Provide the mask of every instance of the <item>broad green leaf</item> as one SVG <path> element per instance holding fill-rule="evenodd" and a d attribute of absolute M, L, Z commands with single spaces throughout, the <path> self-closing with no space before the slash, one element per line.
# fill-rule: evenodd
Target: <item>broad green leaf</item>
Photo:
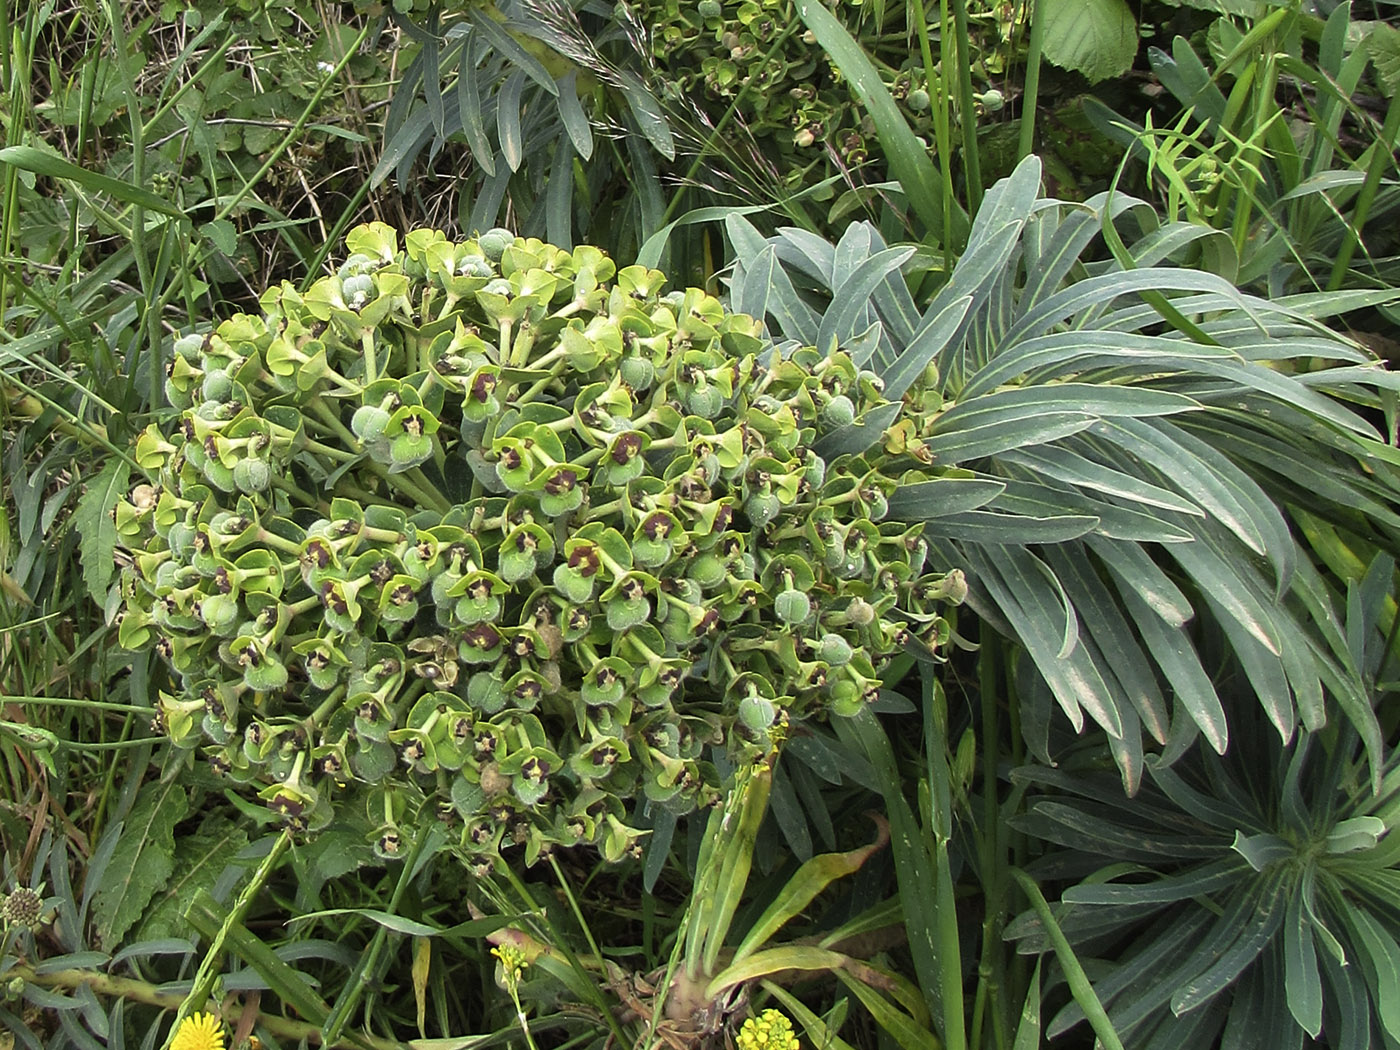
<path fill-rule="evenodd" d="M 1084 650 L 1076 647 L 1064 655 L 1066 638 L 1075 625 L 1068 620 L 1075 614 L 1064 607 L 1055 588 L 1048 583 L 1045 574 L 1024 564 L 1035 559 L 1017 548 L 988 545 L 968 552 L 977 583 L 986 589 L 1016 631 L 1019 640 L 1044 677 L 1077 732 L 1083 728 L 1082 707 L 1113 737 L 1123 737 L 1122 721 L 1107 684 Z"/>
<path fill-rule="evenodd" d="M 1268 868 L 1276 864 L 1285 862 L 1296 855 L 1296 849 L 1277 835 L 1270 833 L 1263 833 L 1247 836 L 1237 829 L 1231 849 L 1245 859 L 1256 872 L 1263 872 Z"/>
<path fill-rule="evenodd" d="M 1144 643 L 1174 692 L 1175 698 L 1183 705 L 1215 751 L 1224 755 L 1228 742 L 1228 721 L 1222 703 L 1187 634 L 1180 627 L 1169 624 L 1134 590 L 1130 588 L 1119 591 Z"/>
<path fill-rule="evenodd" d="M 377 186 L 393 172 L 401 182 L 405 180 L 408 167 L 432 135 L 431 117 L 425 107 L 412 112 L 389 140 L 379 160 L 370 175 L 371 186 Z"/>
<path fill-rule="evenodd" d="M 74 524 L 80 535 L 80 552 L 84 582 L 92 598 L 100 605 L 105 602 L 106 594 L 116 570 L 114 559 L 117 531 L 113 511 L 117 503 L 126 493 L 131 469 L 126 461 L 113 457 L 84 490 L 74 513 Z"/>
<path fill-rule="evenodd" d="M 1026 516 L 1039 517 L 1082 515 L 1097 518 L 1096 532 L 1108 538 L 1138 542 L 1171 543 L 1189 542 L 1197 538 L 1193 533 L 1176 525 L 1167 515 L 1154 516 L 1085 495 L 1069 487 L 1048 484 L 1039 479 L 1019 480 L 1014 477 L 1008 481 L 1005 493 L 997 497 L 989 509 Z"/>
<path fill-rule="evenodd" d="M 706 987 L 705 998 L 715 998 L 747 981 L 788 970 L 838 972 L 848 960 L 847 956 L 829 950 L 806 945 L 786 945 L 752 953 L 743 960 L 732 963 L 714 977 Z"/>
<path fill-rule="evenodd" d="M 1344 918 L 1355 933 L 1370 987 L 1373 1008 L 1386 1034 L 1393 1040 L 1400 1040 L 1400 949 L 1393 935 L 1386 929 L 1364 907 L 1358 906 L 1344 912 Z"/>
<path fill-rule="evenodd" d="M 816 345 L 820 320 L 813 309 L 798 296 L 787 274 L 778 263 L 774 246 L 766 244 L 759 254 L 743 263 L 741 281 L 736 282 L 735 309 L 763 321 L 770 315 L 775 319 L 782 334 L 805 345 Z"/>
<path fill-rule="evenodd" d="M 546 233 L 550 242 L 565 250 L 571 250 L 573 246 L 572 219 L 574 160 L 575 155 L 570 140 L 561 137 L 557 145 L 546 190 Z"/>
<path fill-rule="evenodd" d="M 962 328 L 971 310 L 975 298 L 971 295 L 963 295 L 950 299 L 940 307 L 937 313 L 922 324 L 903 352 L 892 362 L 881 369 L 881 375 L 886 385 L 885 396 L 895 400 L 902 397 L 909 388 L 922 377 L 929 365 L 948 348 Z"/>
<path fill-rule="evenodd" d="M 924 534 L 931 537 L 944 536 L 963 542 L 995 546 L 1002 545 L 1046 544 L 1061 543 L 1081 538 L 1095 531 L 1099 523 L 1097 517 L 1086 515 L 1062 515 L 1039 517 L 999 513 L 989 510 L 973 510 L 927 519 Z"/>
<path fill-rule="evenodd" d="M 1194 371 L 1199 358 L 1233 358 L 1232 350 L 1131 332 L 1099 331 L 1090 329 L 1053 332 L 1024 339 L 1013 345 L 999 345 L 992 359 L 968 379 L 959 392 L 959 397 L 969 399 L 986 394 L 1025 375 L 1033 374 L 1041 381 L 1071 377 L 1092 368 L 1115 367 L 1151 373 L 1176 373 Z"/>
<path fill-rule="evenodd" d="M 1328 987 L 1333 993 L 1332 1002 L 1336 1003 L 1338 1012 L 1335 1016 L 1329 1011 L 1325 1019 L 1329 1030 L 1329 1043 L 1337 1050 L 1368 1050 L 1372 1046 L 1371 1035 L 1372 1028 L 1371 1009 L 1366 983 L 1361 967 L 1356 965 L 1344 966 L 1324 951 L 1320 957 L 1326 974 Z"/>
<path fill-rule="evenodd" d="M 1061 899 L 1066 903 L 1085 905 L 1166 904 L 1182 901 L 1227 890 L 1239 882 L 1246 867 L 1239 861 L 1226 858 L 1179 875 L 1169 876 L 1142 883 L 1082 883 L 1065 890 Z"/>
<path fill-rule="evenodd" d="M 669 857 L 671 845 L 677 825 L 677 818 L 671 811 L 660 807 L 653 807 L 653 817 L 652 834 L 648 836 L 645 848 L 646 852 L 643 869 L 643 888 L 646 893 L 651 893 Z"/>
<path fill-rule="evenodd" d="M 53 154 L 34 147 L 18 145 L 0 149 L 0 164 L 7 164 L 19 169 L 48 177 L 70 181 L 87 190 L 109 195 L 118 201 L 179 219 L 184 219 L 184 214 L 177 206 L 148 190 L 79 166 Z"/>
<path fill-rule="evenodd" d="M 1149 609 L 1171 626 L 1180 627 L 1192 618 L 1194 611 L 1189 601 L 1176 585 L 1151 558 L 1140 545 L 1088 535 L 1085 541 L 1110 571 L 1121 586 L 1133 591 Z"/>
<path fill-rule="evenodd" d="M 1062 585 L 1080 616 L 1083 627 L 1102 653 L 1112 654 L 1112 660 L 1103 661 L 1109 674 L 1115 679 L 1138 713 L 1143 724 L 1159 743 L 1166 743 L 1170 721 L 1165 702 L 1146 656 L 1131 633 L 1129 622 L 1104 583 L 1084 556 L 1082 548 L 1071 553 L 1069 548 L 1052 544 L 1042 554 Z"/>
<path fill-rule="evenodd" d="M 233 223 L 227 220 L 216 220 L 201 225 L 198 230 L 221 253 L 228 256 L 233 256 L 237 249 L 237 231 Z"/>
<path fill-rule="evenodd" d="M 1122 296 L 1140 296 L 1144 292 L 1190 292 L 1205 293 L 1214 297 L 1197 306 L 1187 297 L 1179 301 L 1184 312 L 1201 312 L 1205 309 L 1243 309 L 1250 301 L 1235 286 L 1214 274 L 1168 267 L 1154 267 L 1127 271 L 1113 270 L 1083 279 L 1047 297 L 1017 320 L 1004 336 L 1004 345 L 1009 347 L 1024 339 L 1047 334 L 1058 325 L 1088 310 L 1096 314 Z M 1139 324 L 1145 327 L 1156 312 L 1144 310 L 1135 302 L 1131 308 L 1141 319 Z M 1100 328 L 1125 327 L 1113 314 L 1102 317 Z"/>
<path fill-rule="evenodd" d="M 1000 454 L 1001 461 L 1021 465 L 1035 472 L 1057 480 L 1158 509 L 1203 517 L 1203 512 L 1195 504 L 1168 490 L 1086 458 L 1069 449 L 1053 445 L 1043 445 L 1030 448 L 1009 450 Z"/>
<path fill-rule="evenodd" d="M 177 781 L 166 783 L 151 781 L 141 788 L 127 817 L 109 833 L 118 835 L 118 842 L 104 873 L 101 885 L 93 895 L 92 914 L 101 945 L 116 946 L 139 918 L 157 892 L 166 886 L 174 867 L 174 828 L 188 813 L 189 801 L 186 787 Z"/>
<path fill-rule="evenodd" d="M 1044 20 L 1044 56 L 1059 67 L 1082 73 L 1093 82 L 1119 76 L 1131 67 L 1138 45 L 1137 25 L 1132 11 L 1123 0 L 1041 0 L 1037 15 Z"/>
<path fill-rule="evenodd" d="M 857 222 L 849 225 L 836 244 L 832 260 L 831 278 L 829 284 L 834 296 L 838 295 L 855 274 L 856 270 L 872 256 L 873 228 L 868 222 Z"/>
<path fill-rule="evenodd" d="M 814 857 L 814 850 L 807 819 L 798 800 L 792 781 L 784 772 L 781 766 L 775 772 L 770 799 L 770 810 L 794 857 L 805 864 Z"/>
<path fill-rule="evenodd" d="M 998 232 L 1009 225 L 1022 226 L 1030 219 L 1040 200 L 1042 166 L 1040 158 L 1033 153 L 1021 160 L 1008 177 L 999 180 L 986 193 L 973 223 L 968 239 L 967 251 L 974 251 L 984 243 L 994 238 Z"/>
<path fill-rule="evenodd" d="M 870 409 L 855 422 L 825 435 L 813 444 L 813 449 L 816 454 L 829 462 L 842 455 L 859 454 L 870 448 L 883 437 L 900 413 L 903 407 L 899 400 Z"/>
<path fill-rule="evenodd" d="M 1187 912 L 1168 925 L 1160 934 L 1151 940 L 1151 950 L 1139 952 L 1132 960 L 1118 965 L 1111 973 L 1095 982 L 1095 992 L 1110 1009 L 1124 991 L 1139 988 L 1150 983 L 1159 975 L 1170 971 L 1207 932 L 1207 927 L 1214 916 L 1202 909 Z M 1071 1002 L 1055 1016 L 1047 1027 L 1047 1035 L 1054 1039 L 1085 1018 L 1077 1003 Z M 1069 913 L 1070 917 L 1085 909 L 1076 909 Z"/>
<path fill-rule="evenodd" d="M 1400 30 L 1382 22 L 1372 22 L 1365 36 L 1363 46 L 1374 64 L 1378 80 L 1388 97 L 1393 98 L 1400 94 Z"/>
<path fill-rule="evenodd" d="M 1087 430 L 1099 422 L 1099 417 L 1087 412 L 1050 409 L 1053 399 L 1046 397 L 1032 404 L 977 405 L 975 413 L 967 412 L 957 417 L 939 432 L 925 440 L 938 465 L 953 465 L 992 456 L 1007 450 L 1050 442 Z"/>
<path fill-rule="evenodd" d="M 1224 525 L 1255 553 L 1262 555 L 1268 554 L 1265 532 L 1274 533 L 1272 523 L 1260 524 L 1240 500 L 1236 487 L 1167 434 L 1162 427 L 1134 419 L 1122 417 L 1097 423 L 1091 430 L 1092 436 L 1105 439 L 1153 468 Z"/>

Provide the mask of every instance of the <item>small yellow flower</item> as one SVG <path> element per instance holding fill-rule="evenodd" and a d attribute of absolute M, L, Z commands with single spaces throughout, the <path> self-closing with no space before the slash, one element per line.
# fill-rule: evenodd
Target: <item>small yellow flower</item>
<path fill-rule="evenodd" d="M 790 1020 L 777 1009 L 766 1009 L 758 1018 L 750 1017 L 742 1024 L 737 1041 L 738 1050 L 800 1050 L 800 1045 L 796 1037 Z"/>
<path fill-rule="evenodd" d="M 186 1017 L 181 1021 L 169 1050 L 225 1050 L 224 1036 L 220 1020 L 213 1013 L 201 1013 Z"/>

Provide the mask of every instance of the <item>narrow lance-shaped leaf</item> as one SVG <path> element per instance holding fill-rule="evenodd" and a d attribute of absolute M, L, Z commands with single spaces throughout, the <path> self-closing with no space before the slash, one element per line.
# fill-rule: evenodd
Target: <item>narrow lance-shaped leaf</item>
<path fill-rule="evenodd" d="M 0 164 L 7 164 L 19 169 L 48 177 L 70 181 L 87 190 L 106 194 L 122 202 L 176 218 L 184 218 L 183 212 L 172 203 L 146 189 L 76 165 L 62 158 L 34 147 L 18 145 L 0 149 Z"/>
<path fill-rule="evenodd" d="M 856 872 L 870 856 L 889 842 L 889 828 L 883 818 L 877 818 L 878 837 L 873 844 L 843 853 L 829 853 L 814 857 L 803 864 L 785 884 L 773 902 L 756 921 L 734 952 L 732 963 L 739 963 L 754 952 L 787 922 L 797 915 L 834 880 Z"/>

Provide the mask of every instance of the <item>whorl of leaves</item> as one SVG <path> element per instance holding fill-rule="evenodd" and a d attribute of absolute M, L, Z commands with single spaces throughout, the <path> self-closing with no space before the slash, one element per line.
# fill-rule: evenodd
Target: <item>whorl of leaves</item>
<path fill-rule="evenodd" d="M 431 229 L 411 232 L 401 252 L 394 231 L 377 223 L 351 232 L 349 261 L 301 296 L 287 283 L 264 294 L 262 316 L 241 315 L 178 342 L 166 391 L 177 415 L 140 435 L 135 456 L 152 477 L 117 506 L 118 529 L 132 555 L 119 634 L 126 648 L 155 647 L 175 671 L 176 695 L 161 695 L 160 719 L 176 747 L 202 750 L 217 771 L 251 786 L 296 829 L 324 827 L 338 804 L 367 807 L 383 856 L 403 849 L 406 814 L 425 812 L 455 825 L 460 852 L 483 863 L 504 846 L 522 844 L 529 862 L 553 844 L 597 844 L 611 860 L 636 851 L 638 832 L 624 822 L 642 798 L 684 813 L 720 797 L 715 755 L 748 762 L 772 749 L 798 718 L 851 714 L 875 697 L 881 663 L 897 646 L 936 647 L 947 634 L 937 606 L 962 598 L 961 577 L 926 574 L 920 526 L 883 521 L 899 473 L 923 466 L 917 443 L 891 442 L 825 462 L 813 442 L 848 427 L 881 402 L 879 381 L 840 352 L 778 354 L 751 317 L 731 313 L 698 288 L 663 295 L 664 276 L 583 246 L 571 253 L 497 229 L 458 245 Z"/>

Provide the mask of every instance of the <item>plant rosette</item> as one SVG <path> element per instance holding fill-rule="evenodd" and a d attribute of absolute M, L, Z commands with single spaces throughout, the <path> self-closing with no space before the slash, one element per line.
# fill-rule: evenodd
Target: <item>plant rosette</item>
<path fill-rule="evenodd" d="M 118 637 L 125 648 L 158 650 L 174 674 L 159 718 L 175 744 L 252 789 L 295 830 L 317 830 L 350 805 L 381 832 L 387 797 L 395 814 L 420 812 L 456 825 L 455 843 L 469 860 L 518 844 L 529 863 L 556 845 L 594 844 L 612 861 L 639 850 L 628 816 L 646 799 L 681 815 L 722 797 L 714 757 L 743 762 L 769 751 L 774 724 L 854 714 L 877 696 L 881 667 L 903 645 L 926 655 L 948 632 L 939 612 L 960 589 L 926 570 L 920 528 L 882 519 L 897 479 L 926 465 L 876 438 L 828 461 L 813 451 L 881 405 L 878 381 L 840 352 L 778 351 L 757 323 L 696 288 L 666 293 L 660 272 L 616 265 L 591 246 L 569 252 L 497 229 L 460 244 L 431 229 L 398 235 L 379 223 L 352 230 L 345 264 L 302 294 L 286 283 L 263 294 L 260 315 L 239 315 L 176 342 L 167 390 L 174 413 L 136 439 L 136 457 L 150 474 L 116 512 L 130 556 Z"/>

